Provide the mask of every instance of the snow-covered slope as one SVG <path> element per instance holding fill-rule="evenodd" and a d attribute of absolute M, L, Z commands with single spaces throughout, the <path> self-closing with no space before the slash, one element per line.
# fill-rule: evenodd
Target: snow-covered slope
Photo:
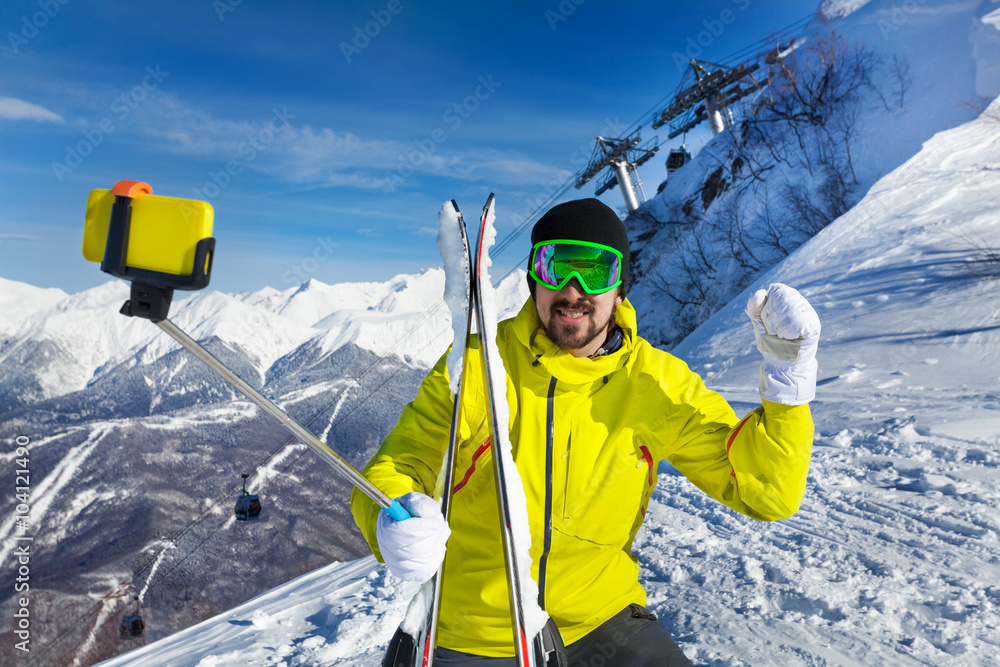
<path fill-rule="evenodd" d="M 662 468 L 646 522 L 636 544 L 650 606 L 698 665 L 1000 665 L 1000 515 L 1000 287 L 1000 279 L 976 275 L 999 267 L 982 263 L 976 246 L 1000 248 L 995 195 L 1000 189 L 1000 122 L 985 117 L 934 137 L 919 154 L 877 184 L 863 201 L 770 272 L 760 284 L 780 281 L 800 287 L 818 308 L 824 327 L 820 348 L 821 384 L 813 409 L 818 430 L 808 491 L 800 513 L 788 521 L 759 524 L 715 504 L 667 467 Z M 110 665 L 376 665 L 413 592 L 369 558 L 325 567 L 191 629 L 106 663 Z M 757 352 L 742 308 L 749 291 L 705 323 L 675 350 L 741 410 L 756 405 Z"/>
<path fill-rule="evenodd" d="M 867 185 L 891 171 L 917 152 L 921 144 L 936 133 L 956 126 L 974 116 L 974 111 L 1000 94 L 1000 78 L 996 73 L 1000 63 L 1000 32 L 997 28 L 996 3 L 991 0 L 915 0 L 909 3 L 890 0 L 834 0 L 823 4 L 825 20 L 814 22 L 808 30 L 813 36 L 832 29 L 853 45 L 865 44 L 883 58 L 884 78 L 880 81 L 888 98 L 900 92 L 901 79 L 906 79 L 901 104 L 890 112 L 876 99 L 862 112 L 877 122 L 864 125 L 858 144 L 863 152 L 858 158 L 859 179 Z M 897 70 L 894 60 L 897 56 L 905 71 Z"/>
<path fill-rule="evenodd" d="M 650 531 L 650 542 L 672 538 L 667 555 L 683 555 L 679 563 L 651 568 L 648 580 L 685 588 L 687 600 L 663 600 L 678 615 L 678 631 L 694 633 L 699 644 L 733 643 L 733 627 L 765 627 L 776 649 L 744 636 L 737 638 L 745 664 L 851 664 L 1000 665 L 1000 630 L 996 621 L 1000 599 L 1000 518 L 996 511 L 1000 496 L 1000 277 L 984 278 L 979 273 L 1000 274 L 1000 264 L 985 262 L 980 248 L 1000 248 L 1000 227 L 996 223 L 996 193 L 1000 187 L 1000 122 L 987 117 L 933 137 L 919 154 L 877 184 L 861 203 L 769 273 L 760 283 L 783 282 L 799 287 L 816 306 L 824 325 L 819 357 L 821 385 L 813 409 L 818 429 L 809 490 L 799 515 L 773 526 L 745 525 L 695 499 L 669 493 L 659 496 L 665 506 L 702 516 L 706 523 L 684 519 L 681 540 L 665 531 Z M 728 397 L 750 403 L 755 399 L 751 382 L 759 361 L 751 339 L 743 337 L 747 291 L 674 350 Z M 726 592 L 707 601 L 688 580 L 703 557 L 718 564 L 704 585 Z M 692 604 L 702 605 L 704 617 L 684 619 Z M 664 490 L 680 491 L 687 485 L 672 476 Z"/>
<path fill-rule="evenodd" d="M 827 391 L 849 386 L 867 391 L 904 387 L 912 391 L 936 392 L 942 386 L 958 386 L 983 393 L 996 390 L 1000 375 L 1000 282 L 977 277 L 981 272 L 1000 272 L 1000 266 L 986 262 L 986 249 L 1000 247 L 996 194 L 1000 185 L 1000 120 L 989 115 L 1000 110 L 998 101 L 980 119 L 931 138 L 919 154 L 877 183 L 856 207 L 820 233 L 685 340 L 675 351 L 717 383 L 741 382 L 757 363 L 751 342 L 718 334 L 742 324 L 744 298 L 762 283 L 787 282 L 800 288 L 814 303 L 824 322 L 820 375 Z"/>
<path fill-rule="evenodd" d="M 380 646 L 384 649 L 403 616 L 408 600 L 419 586 L 397 580 L 370 556 L 353 562 L 331 564 L 313 571 L 231 610 L 163 640 L 100 664 L 110 667 L 121 665 L 198 665 L 202 667 L 221 667 L 229 665 L 258 666 L 278 664 L 307 666 L 338 665 L 346 667 L 381 664 Z"/>
<path fill-rule="evenodd" d="M 647 338 L 669 349 L 766 270 L 861 199 L 877 180 L 906 161 L 934 134 L 968 121 L 1000 92 L 1000 8 L 990 0 L 922 0 L 902 3 L 895 0 L 828 0 L 804 30 L 780 65 L 763 63 L 754 75 L 757 81 L 771 81 L 765 92 L 736 104 L 733 129 L 713 138 L 687 165 L 671 175 L 663 191 L 626 220 L 632 242 L 635 287 L 631 295 Z"/>

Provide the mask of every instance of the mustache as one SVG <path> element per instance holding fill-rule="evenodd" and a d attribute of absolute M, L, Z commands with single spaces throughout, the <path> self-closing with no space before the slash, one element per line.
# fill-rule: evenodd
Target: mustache
<path fill-rule="evenodd" d="M 595 310 L 594 306 L 590 303 L 583 300 L 571 301 L 567 299 L 560 299 L 552 304 L 550 307 L 550 311 L 553 315 L 558 309 L 564 309 L 581 310 L 588 314 L 593 314 Z"/>

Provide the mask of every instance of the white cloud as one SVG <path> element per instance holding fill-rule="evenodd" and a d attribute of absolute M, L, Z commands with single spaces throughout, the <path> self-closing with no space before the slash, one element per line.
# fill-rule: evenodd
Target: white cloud
<path fill-rule="evenodd" d="M 65 123 L 63 117 L 40 106 L 23 100 L 7 97 L 0 97 L 0 119 L 15 120 L 26 120 L 38 122 L 52 122 L 60 125 Z"/>
<path fill-rule="evenodd" d="M 451 174 L 456 177 L 472 181 L 479 180 L 512 184 L 545 184 L 564 181 L 572 176 L 572 171 L 544 164 L 522 155 L 487 150 L 477 152 L 477 162 L 462 165 L 462 173 Z"/>
<path fill-rule="evenodd" d="M 247 168 L 295 184 L 317 187 L 346 187 L 362 189 L 383 189 L 390 183 L 408 180 L 413 175 L 432 175 L 493 184 L 528 185 L 564 180 L 571 174 L 565 170 L 541 163 L 519 153 L 463 146 L 460 153 L 450 143 L 450 137 L 438 143 L 426 136 L 410 141 L 362 136 L 355 132 L 338 130 L 327 127 L 316 128 L 297 119 L 296 108 L 263 108 L 258 116 L 249 120 L 220 119 L 201 109 L 194 108 L 170 94 L 156 94 L 155 102 L 147 105 L 142 120 L 142 132 L 161 150 L 224 164 L 232 160 Z"/>
<path fill-rule="evenodd" d="M 22 234 L 6 233 L 0 233 L 0 241 L 7 240 L 16 240 L 39 241 L 43 239 L 38 236 Z"/>
<path fill-rule="evenodd" d="M 327 186 L 348 186 L 366 188 L 381 188 L 391 181 L 424 174 L 497 184 L 537 184 L 564 180 L 571 175 L 568 171 L 538 162 L 524 155 L 479 147 L 465 148 L 462 153 L 450 151 L 447 141 L 435 145 L 425 138 L 423 143 L 363 138 L 349 132 L 338 132 L 328 128 L 316 129 L 305 126 L 289 128 L 275 143 L 273 154 L 259 169 L 297 183 L 312 183 Z"/>

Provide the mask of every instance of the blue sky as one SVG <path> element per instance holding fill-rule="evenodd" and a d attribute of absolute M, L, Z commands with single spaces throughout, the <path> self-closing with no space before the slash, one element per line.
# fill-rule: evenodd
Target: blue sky
<path fill-rule="evenodd" d="M 77 0 L 0 1 L 0 277 L 77 292 L 109 280 L 82 257 L 80 249 L 86 195 L 124 179 L 149 181 L 157 195 L 205 199 L 214 207 L 217 248 L 211 287 L 230 292 L 272 287 L 285 289 L 312 277 L 327 283 L 378 279 L 441 264 L 434 235 L 441 202 L 453 198 L 473 218 L 491 190 L 497 193 L 498 230 L 501 241 L 586 165 L 597 135 L 617 136 L 641 122 L 643 141 L 654 137 L 648 121 L 681 80 L 675 56 L 698 43 L 702 59 L 719 60 L 815 12 L 817 1 L 739 0 L 616 3 L 597 0 L 462 3 L 395 0 L 266 3 L 259 0 L 214 0 L 118 3 Z M 664 178 L 666 149 L 681 143 L 661 133 L 661 152 L 639 170 L 650 197 Z M 496 258 L 495 276 L 520 263 L 527 251 L 526 233 Z M 705 128 L 687 135 L 688 147 L 698 148 L 709 136 Z M 568 190 L 560 200 L 593 195 L 589 186 Z M 615 189 L 601 199 L 619 210 L 623 199 Z"/>

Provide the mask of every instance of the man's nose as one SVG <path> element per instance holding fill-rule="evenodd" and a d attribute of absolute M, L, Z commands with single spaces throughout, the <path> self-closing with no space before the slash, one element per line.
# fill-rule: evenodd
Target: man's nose
<path fill-rule="evenodd" d="M 564 297 L 571 300 L 578 300 L 587 294 L 583 289 L 577 278 L 572 278 L 563 288 L 561 291 Z"/>

